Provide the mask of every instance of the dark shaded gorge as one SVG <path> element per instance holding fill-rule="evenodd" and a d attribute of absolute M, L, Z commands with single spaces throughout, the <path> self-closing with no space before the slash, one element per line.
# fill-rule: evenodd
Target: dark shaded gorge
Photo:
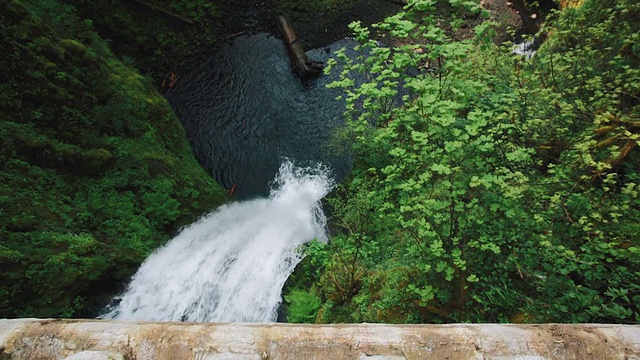
<path fill-rule="evenodd" d="M 211 173 L 225 188 L 230 189 L 236 184 L 235 197 L 240 199 L 268 195 L 270 183 L 285 158 L 290 159 L 301 165 L 320 162 L 329 167 L 335 180 L 340 181 L 350 169 L 351 160 L 347 150 L 331 139 L 334 131 L 343 121 L 344 102 L 336 100 L 340 90 L 328 89 L 326 85 L 337 78 L 340 69 L 334 69 L 331 74 L 304 83 L 293 74 L 286 50 L 280 39 L 266 34 L 239 37 L 225 45 L 204 64 L 185 77 L 179 86 L 173 89 L 168 98 L 184 125 L 196 156 L 205 169 Z M 325 62 L 342 46 L 352 50 L 356 42 L 350 40 L 341 40 L 325 48 L 308 51 L 309 58 Z M 352 56 L 356 51 L 349 50 Z"/>

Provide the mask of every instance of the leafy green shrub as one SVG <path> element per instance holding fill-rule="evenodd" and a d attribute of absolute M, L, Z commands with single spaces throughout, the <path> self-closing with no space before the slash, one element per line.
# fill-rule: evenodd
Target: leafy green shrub
<path fill-rule="evenodd" d="M 557 14 L 545 30 L 549 39 L 530 61 L 512 54 L 511 44 L 493 45 L 490 22 L 475 27 L 475 40 L 455 34 L 463 27 L 442 25 L 455 22 L 445 18 L 443 9 L 457 8 L 452 14 L 459 19 L 481 15 L 477 2 L 417 0 L 379 26 L 400 40 L 392 49 L 369 39 L 369 30 L 352 25 L 363 55 L 357 59 L 340 58 L 346 69 L 333 85 L 345 90 L 347 124 L 339 137 L 351 140 L 357 161 L 344 192 L 334 199 L 334 222 L 343 232 L 333 239 L 326 267 L 315 283 L 323 299 L 322 318 L 328 321 L 400 321 L 411 322 L 486 321 L 637 322 L 640 318 L 638 283 L 640 279 L 638 224 L 640 209 L 638 194 L 637 120 L 639 87 L 637 44 L 639 4 L 633 1 L 586 1 L 582 7 Z M 354 71 L 365 73 L 367 81 L 357 86 L 348 75 Z"/>
<path fill-rule="evenodd" d="M 287 310 L 287 321 L 293 323 L 313 323 L 316 319 L 318 311 L 322 303 L 320 297 L 308 292 L 299 290 L 295 290 L 285 296 L 285 300 L 287 303 L 286 312 Z"/>

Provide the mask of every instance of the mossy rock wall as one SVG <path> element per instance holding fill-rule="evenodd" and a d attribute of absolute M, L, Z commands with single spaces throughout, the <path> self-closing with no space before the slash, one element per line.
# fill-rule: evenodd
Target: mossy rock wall
<path fill-rule="evenodd" d="M 0 6 L 0 216 L 0 317 L 85 316 L 93 314 L 136 269 L 149 253 L 174 235 L 178 229 L 225 201 L 224 191 L 200 167 L 193 156 L 181 124 L 166 101 L 147 79 L 114 57 L 105 42 L 96 35 L 90 21 L 80 21 L 72 7 L 49 2 L 2 0 Z"/>

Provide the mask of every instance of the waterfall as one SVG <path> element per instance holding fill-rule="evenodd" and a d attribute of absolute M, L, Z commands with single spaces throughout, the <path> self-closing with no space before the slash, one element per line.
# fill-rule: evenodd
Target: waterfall
<path fill-rule="evenodd" d="M 320 201 L 330 190 L 333 185 L 327 170 L 319 166 L 312 168 L 299 168 L 287 161 L 281 167 L 272 184 L 272 189 L 269 198 L 251 200 L 224 205 L 183 230 L 173 239 L 152 254 L 141 266 L 124 293 L 114 300 L 119 304 L 110 307 L 102 317 L 110 319 L 211 322 L 270 322 L 276 320 L 283 284 L 301 259 L 298 249 L 300 245 L 313 239 L 326 240 L 324 215 L 320 207 Z"/>

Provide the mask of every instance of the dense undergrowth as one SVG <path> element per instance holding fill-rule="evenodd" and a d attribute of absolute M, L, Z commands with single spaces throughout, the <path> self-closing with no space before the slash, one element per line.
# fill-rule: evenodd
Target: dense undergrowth
<path fill-rule="evenodd" d="M 95 34 L 91 20 L 81 20 L 74 7 L 54 1 L 28 1 L 4 0 L 0 5 L 0 249 L 0 317 L 24 317 L 87 316 L 97 309 L 138 266 L 150 252 L 168 239 L 179 228 L 224 201 L 224 192 L 199 166 L 193 156 L 181 125 L 167 102 L 148 80 L 113 56 L 105 41 Z"/>
<path fill-rule="evenodd" d="M 351 176 L 330 201 L 333 209 L 332 223 L 339 230 L 328 245 L 313 243 L 306 248 L 307 256 L 297 271 L 297 281 L 286 293 L 288 320 L 300 322 L 595 322 L 638 323 L 640 319 L 640 160 L 637 147 L 640 137 L 640 3 L 636 0 L 585 0 L 581 6 L 550 15 L 539 37 L 547 40 L 530 60 L 512 53 L 512 44 L 495 45 L 490 21 L 475 27 L 475 40 L 454 40 L 456 31 L 464 29 L 465 19 L 484 15 L 477 1 L 415 0 L 404 11 L 378 26 L 400 40 L 398 47 L 388 48 L 370 39 L 368 30 L 354 23 L 353 29 L 365 55 L 357 61 L 342 59 L 349 67 L 333 85 L 343 89 L 348 106 L 346 130 L 336 136 L 350 140 L 357 159 Z M 348 71 L 364 72 L 370 81 L 356 87 L 349 78 Z"/>

